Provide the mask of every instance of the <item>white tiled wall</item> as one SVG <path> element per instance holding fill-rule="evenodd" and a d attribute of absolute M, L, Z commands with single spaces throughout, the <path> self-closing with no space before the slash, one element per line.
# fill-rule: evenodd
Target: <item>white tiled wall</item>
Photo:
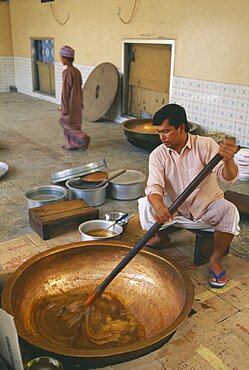
<path fill-rule="evenodd" d="M 196 123 L 201 126 L 201 132 L 214 131 L 218 131 L 227 133 L 236 137 L 239 144 L 243 146 L 249 147 L 249 86 L 229 84 L 191 79 L 178 77 L 174 77 L 173 82 L 173 88 L 171 102 L 180 104 L 185 107 L 189 121 Z"/>
<path fill-rule="evenodd" d="M 178 77 L 174 77 L 173 84 L 171 102 L 180 104 L 185 107 L 189 121 L 193 122 L 199 125 L 202 132 L 213 131 L 219 131 L 236 136 L 238 143 L 242 146 L 249 147 L 249 86 L 222 83 Z M 56 92 L 55 97 L 40 93 L 33 92 L 31 62 L 31 58 L 9 57 L 0 57 L 0 91 L 9 91 L 9 85 L 15 85 L 18 91 L 45 100 L 60 104 L 61 88 L 61 75 L 64 68 L 60 62 L 55 62 L 55 86 Z M 125 119 L 121 115 L 121 85 L 120 83 L 116 99 L 107 114 L 108 118 L 117 122 L 121 122 Z M 79 65 L 74 65 L 81 71 L 84 83 L 95 66 Z"/>
<path fill-rule="evenodd" d="M 0 57 L 0 92 L 9 91 L 9 86 L 11 86 L 15 85 L 15 79 L 14 66 L 14 62 L 13 57 L 4 56 Z"/>

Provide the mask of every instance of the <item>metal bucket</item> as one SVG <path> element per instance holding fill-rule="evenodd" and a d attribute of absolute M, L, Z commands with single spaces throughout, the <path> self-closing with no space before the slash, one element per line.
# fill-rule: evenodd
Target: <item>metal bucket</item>
<path fill-rule="evenodd" d="M 133 170 L 127 170 L 124 174 L 119 176 L 118 178 L 114 179 L 109 182 L 108 191 L 108 197 L 119 200 L 132 200 L 140 198 L 143 194 L 144 190 L 144 186 L 145 176 L 142 172 Z"/>
<path fill-rule="evenodd" d="M 81 189 L 74 187 L 74 183 L 78 182 L 80 178 L 75 178 L 77 179 L 73 179 L 66 181 L 66 186 L 68 187 L 69 191 L 69 198 L 70 200 L 75 199 L 82 199 L 86 201 L 89 205 L 95 207 L 104 204 L 106 200 L 106 191 L 108 184 L 108 183 L 103 186 L 95 188 L 89 188 Z"/>

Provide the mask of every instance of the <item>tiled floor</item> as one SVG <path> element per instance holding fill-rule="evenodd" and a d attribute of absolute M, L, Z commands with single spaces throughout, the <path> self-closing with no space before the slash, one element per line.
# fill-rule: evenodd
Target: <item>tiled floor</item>
<path fill-rule="evenodd" d="M 231 255 L 224 257 L 224 265 L 230 276 L 230 280 L 226 287 L 220 290 L 210 289 L 208 282 L 208 264 L 197 267 L 193 265 L 194 237 L 192 233 L 182 230 L 171 235 L 175 246 L 161 251 L 164 255 L 175 259 L 182 267 L 186 268 L 189 273 L 195 289 L 195 297 L 193 307 L 195 313 L 188 317 L 177 330 L 169 342 L 164 345 L 159 349 L 144 356 L 130 361 L 106 367 L 105 369 L 127 370 L 132 369 L 165 369 L 169 370 L 184 369 L 231 369 L 247 370 L 249 358 L 248 350 L 249 338 L 249 282 L 249 263 Z M 78 233 L 75 227 L 71 226 L 62 231 L 58 229 L 57 234 L 47 241 L 43 241 L 37 234 L 33 233 L 0 244 L 2 269 L 1 274 L 6 279 L 21 263 L 38 253 L 56 246 L 78 241 Z M 125 241 L 133 245 L 144 234 L 139 225 L 138 214 L 129 223 L 120 240 Z M 72 365 L 72 369 L 77 368 Z"/>
<path fill-rule="evenodd" d="M 63 244 L 79 241 L 79 235 L 76 224 L 56 230 L 50 240 L 44 241 L 30 228 L 25 198 L 25 193 L 33 187 L 50 183 L 50 174 L 70 167 L 76 167 L 105 158 L 108 164 L 108 171 L 124 168 L 139 170 L 147 175 L 149 153 L 133 146 L 127 142 L 121 125 L 109 121 L 93 122 L 84 122 L 84 129 L 93 138 L 88 152 L 69 152 L 62 149 L 63 135 L 58 123 L 59 113 L 56 105 L 20 94 L 4 93 L 0 95 L 0 116 L 3 117 L 0 130 L 0 161 L 8 163 L 10 167 L 9 171 L 0 181 L 1 196 L 0 201 L 1 210 L 0 251 L 0 275 L 6 278 L 23 262 L 39 252 Z M 195 299 L 193 307 L 196 313 L 187 319 L 177 331 L 170 341 L 158 350 L 136 360 L 108 367 L 108 369 L 168 369 L 216 369 L 247 370 L 249 361 L 248 347 L 249 329 L 248 313 L 249 309 L 248 263 L 249 257 L 249 228 L 248 219 L 243 218 L 241 224 L 241 234 L 232 241 L 231 255 L 224 258 L 224 265 L 229 274 L 230 281 L 225 289 L 214 291 L 208 286 L 208 265 L 197 267 L 193 265 L 194 236 L 185 230 L 172 234 L 176 246 L 162 252 L 174 258 L 189 272 L 195 287 Z M 137 201 L 118 201 L 109 198 L 100 208 L 100 214 L 108 211 L 118 211 L 137 212 Z M 137 217 L 131 220 L 121 238 L 133 245 L 143 235 Z M 248 195 L 249 184 L 238 181 L 231 189 Z"/>

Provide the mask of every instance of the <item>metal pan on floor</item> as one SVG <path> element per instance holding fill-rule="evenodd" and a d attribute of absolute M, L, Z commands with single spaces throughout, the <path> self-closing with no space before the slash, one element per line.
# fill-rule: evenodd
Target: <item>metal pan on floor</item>
<path fill-rule="evenodd" d="M 9 168 L 8 164 L 4 163 L 5 162 L 0 162 L 0 178 L 2 177 L 8 172 Z"/>

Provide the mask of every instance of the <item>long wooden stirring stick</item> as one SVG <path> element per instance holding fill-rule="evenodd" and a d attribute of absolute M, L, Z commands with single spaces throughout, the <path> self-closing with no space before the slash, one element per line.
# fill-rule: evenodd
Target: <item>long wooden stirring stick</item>
<path fill-rule="evenodd" d="M 93 304 L 96 300 L 96 299 L 102 295 L 104 291 L 111 282 L 136 255 L 158 230 L 162 227 L 162 223 L 155 222 L 153 225 L 137 243 L 106 278 L 82 304 L 83 308 L 85 308 Z M 192 181 L 182 193 L 178 197 L 172 204 L 169 208 L 169 211 L 172 215 L 197 187 L 207 176 L 221 160 L 222 158 L 221 154 L 216 154 L 210 161 Z"/>

